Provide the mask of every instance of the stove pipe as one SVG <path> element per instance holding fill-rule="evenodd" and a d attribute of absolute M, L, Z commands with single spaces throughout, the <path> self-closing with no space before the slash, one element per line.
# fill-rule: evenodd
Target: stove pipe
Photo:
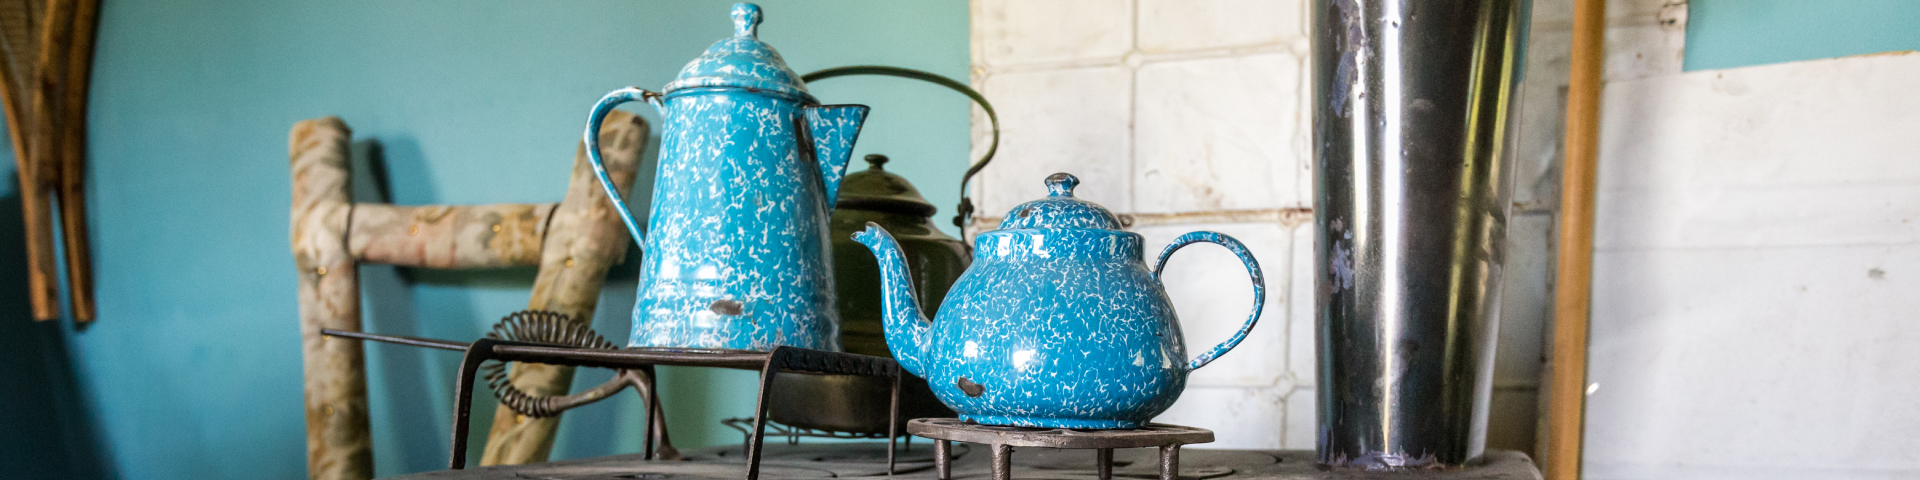
<path fill-rule="evenodd" d="M 1521 75 L 1530 0 L 1315 0 L 1313 65 L 1316 241 L 1319 461 L 1332 466 L 1378 469 L 1458 466 L 1475 460 L 1483 453 L 1499 307 L 1499 289 L 1511 192 L 1510 136 L 1513 103 Z"/>

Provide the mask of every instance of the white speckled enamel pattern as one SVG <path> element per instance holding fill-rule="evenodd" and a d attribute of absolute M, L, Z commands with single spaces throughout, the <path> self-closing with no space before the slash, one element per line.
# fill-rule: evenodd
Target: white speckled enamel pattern
<path fill-rule="evenodd" d="M 662 92 L 670 94 L 681 89 L 712 87 L 727 87 L 766 91 L 799 98 L 805 103 L 819 103 L 807 91 L 800 75 L 792 71 L 778 52 L 757 38 L 757 29 L 763 18 L 759 6 L 748 3 L 739 3 L 732 7 L 731 14 L 735 28 L 734 36 L 715 43 L 701 55 L 682 68 L 675 81 L 668 84 Z"/>
<path fill-rule="evenodd" d="M 978 235 L 972 266 L 962 274 L 943 301 L 936 321 L 928 322 L 915 299 L 900 250 L 889 233 L 873 224 L 854 238 L 874 251 L 882 272 L 889 348 L 904 368 L 927 379 L 939 398 L 966 419 L 985 424 L 1080 429 L 1137 428 L 1169 407 L 1184 389 L 1188 373 L 1236 346 L 1259 319 L 1265 284 L 1258 264 L 1240 242 L 1216 232 L 1190 232 L 1165 249 L 1153 271 L 1145 265 L 1140 235 L 1116 229 L 1119 223 L 1104 207 L 1071 197 L 1077 178 L 1059 173 L 1047 178 L 1052 195 L 1017 207 L 1000 229 Z M 1220 243 L 1243 260 L 1254 285 L 1254 310 L 1237 335 L 1189 362 L 1177 319 L 1157 273 L 1176 249 L 1198 242 Z"/>
<path fill-rule="evenodd" d="M 637 242 L 643 245 L 643 257 L 629 346 L 766 350 L 782 346 L 838 351 L 840 346 L 827 237 L 830 206 L 868 108 L 860 105 L 820 106 L 772 48 L 753 38 L 761 15 L 757 6 L 736 3 L 733 10 L 737 36 L 717 43 L 683 70 L 662 95 L 631 88 L 611 92 L 594 107 L 587 130 L 593 133 L 608 111 L 622 102 L 646 99 L 661 111 L 664 126 L 647 231 L 644 236 L 616 193 L 608 191 Z M 593 135 L 587 135 L 590 158 L 599 168 L 598 146 Z"/>

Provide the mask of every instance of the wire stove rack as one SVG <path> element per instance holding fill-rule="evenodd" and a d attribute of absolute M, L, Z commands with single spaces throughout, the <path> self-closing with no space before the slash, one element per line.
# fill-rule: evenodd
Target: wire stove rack
<path fill-rule="evenodd" d="M 852 375 L 892 379 L 886 471 L 891 474 L 896 470 L 896 442 L 890 440 L 899 437 L 900 381 L 903 370 L 890 358 L 782 346 L 766 351 L 645 347 L 618 349 L 583 326 L 558 313 L 539 311 L 522 311 L 506 316 L 488 337 L 470 343 L 426 338 L 323 329 L 322 335 L 465 352 L 459 371 L 449 469 L 464 470 L 474 385 L 487 362 L 524 362 L 566 366 L 607 368 L 619 371 L 615 378 L 597 388 L 562 397 L 535 397 L 511 388 L 498 364 L 487 365 L 489 384 L 509 407 L 527 416 L 547 416 L 609 397 L 630 386 L 641 392 L 648 402 L 645 459 L 654 459 L 657 437 L 665 446 L 662 414 L 654 386 L 655 366 L 679 366 L 760 371 L 761 375 L 755 411 L 747 445 L 747 480 L 758 480 L 768 425 L 769 396 L 775 376 L 783 373 Z"/>

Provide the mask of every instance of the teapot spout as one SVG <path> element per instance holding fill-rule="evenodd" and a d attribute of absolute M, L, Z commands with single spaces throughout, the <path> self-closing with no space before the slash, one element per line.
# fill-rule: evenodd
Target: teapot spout
<path fill-rule="evenodd" d="M 882 282 L 884 330 L 888 347 L 898 363 L 909 372 L 925 377 L 922 368 L 932 342 L 931 323 L 921 309 L 909 275 L 904 256 L 898 244 L 887 230 L 869 221 L 866 229 L 854 234 L 853 239 L 871 249 L 878 262 Z"/>
<path fill-rule="evenodd" d="M 805 106 L 804 116 L 811 140 L 814 157 L 819 164 L 824 182 L 827 206 L 831 210 L 837 201 L 837 192 L 852 154 L 852 148 L 870 108 L 862 105 Z"/>

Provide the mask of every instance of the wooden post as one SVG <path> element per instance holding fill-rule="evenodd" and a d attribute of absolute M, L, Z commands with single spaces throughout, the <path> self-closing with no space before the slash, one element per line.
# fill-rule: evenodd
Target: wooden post
<path fill-rule="evenodd" d="M 98 14 L 98 0 L 49 0 L 35 13 L 32 2 L 0 3 L 0 34 L 9 46 L 0 62 L 0 96 L 13 146 L 21 193 L 28 268 L 29 297 L 34 318 L 47 321 L 59 316 L 54 236 L 54 200 L 58 198 L 73 313 L 77 323 L 95 319 L 84 195 L 84 154 L 87 86 Z"/>
<path fill-rule="evenodd" d="M 29 72 L 22 72 L 29 81 L 24 92 L 26 122 L 22 125 L 26 142 L 25 161 L 19 163 L 23 213 L 28 232 L 29 284 L 31 302 L 36 320 L 50 320 L 59 316 L 54 254 L 52 197 L 59 179 L 57 143 L 59 132 L 57 126 L 61 111 L 58 101 L 64 98 L 60 93 L 68 61 L 73 23 L 74 0 L 51 0 L 46 3 L 39 29 L 38 50 Z"/>
<path fill-rule="evenodd" d="M 66 52 L 55 52 L 67 58 L 62 92 L 58 155 L 59 174 L 58 193 L 68 286 L 69 303 L 75 323 L 84 324 L 95 320 L 96 314 L 85 197 L 85 178 L 87 98 L 98 13 L 98 0 L 77 0 L 74 8 L 69 48 Z"/>
<path fill-rule="evenodd" d="M 48 320 L 57 315 L 57 294 L 51 279 L 54 272 L 50 211 L 47 205 L 49 192 L 37 180 L 27 130 L 32 121 L 25 116 L 31 109 L 30 87 L 14 80 L 34 77 L 34 61 L 16 62 L 14 57 L 10 55 L 0 59 L 0 106 L 3 110 L 15 162 L 22 204 L 28 276 L 28 295 L 35 320 Z M 27 52 L 37 52 L 38 32 L 33 30 L 39 26 L 28 2 L 0 3 L 0 33 L 7 43 L 15 45 Z M 27 71 L 16 71 L 15 66 L 25 67 Z"/>
<path fill-rule="evenodd" d="M 540 265 L 529 308 L 557 311 L 578 319 L 590 319 L 608 268 L 623 256 L 628 234 L 599 187 L 583 152 L 578 150 L 565 201 L 559 204 L 510 204 L 459 206 L 403 206 L 350 203 L 349 128 L 336 117 L 300 121 L 290 133 L 293 191 L 291 236 L 300 282 L 300 313 L 305 371 L 310 477 L 332 479 L 364 479 L 372 476 L 363 348 L 360 342 L 321 336 L 320 328 L 360 331 L 360 306 L 356 264 L 361 262 L 441 269 L 461 269 Z M 497 412 L 483 464 L 542 462 L 551 450 L 557 418 L 525 420 L 504 406 Z M 600 133 L 609 174 L 623 191 L 631 186 L 648 133 L 646 122 L 625 112 L 613 112 Z M 563 396 L 570 387 L 573 369 L 541 365 L 517 364 L 511 378 L 524 392 Z"/>
<path fill-rule="evenodd" d="M 528 308 L 558 312 L 590 324 L 607 270 L 622 257 L 629 243 L 629 234 L 597 182 L 583 146 L 578 149 L 566 197 L 553 214 L 541 255 L 540 267 Z M 551 450 L 559 417 L 527 418 L 502 405 L 497 408 L 482 460 L 482 465 L 518 464 L 545 461 Z M 648 134 L 648 126 L 641 118 L 617 110 L 610 113 L 599 132 L 604 164 L 619 191 L 630 190 Z M 510 378 L 517 388 L 535 395 L 563 395 L 568 393 L 573 374 L 572 367 L 522 363 L 514 365 Z"/>
<path fill-rule="evenodd" d="M 1591 286 L 1597 149 L 1606 9 L 1606 0 L 1575 0 L 1569 89 L 1566 114 L 1565 146 L 1555 288 L 1554 331 L 1551 352 L 1545 476 L 1548 480 L 1576 480 L 1580 477 Z"/>
<path fill-rule="evenodd" d="M 347 229 L 352 208 L 348 148 L 351 132 L 339 118 L 331 117 L 297 122 L 289 136 L 292 178 L 291 240 L 299 282 L 299 309 L 304 369 L 305 413 L 307 425 L 309 477 L 323 479 L 367 479 L 373 474 L 367 407 L 363 349 L 360 341 L 323 336 L 320 329 L 360 331 L 361 323 L 357 269 L 348 248 Z"/>

